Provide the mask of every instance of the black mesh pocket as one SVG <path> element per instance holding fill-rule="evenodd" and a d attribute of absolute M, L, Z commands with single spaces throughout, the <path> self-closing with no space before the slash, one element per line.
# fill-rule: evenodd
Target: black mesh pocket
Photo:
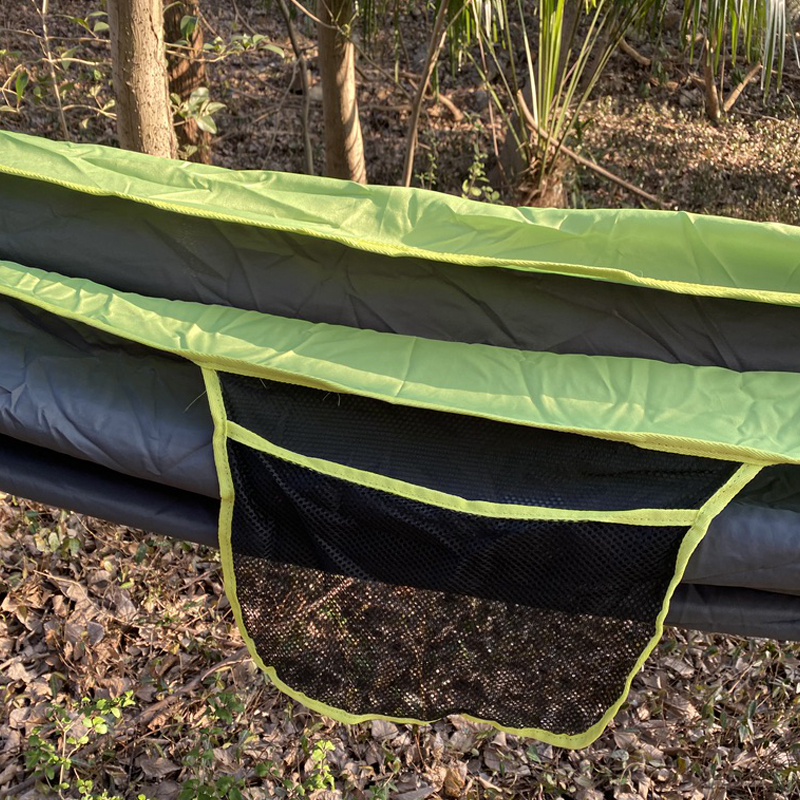
<path fill-rule="evenodd" d="M 500 422 L 482 418 L 404 406 L 349 394 L 338 394 L 296 385 L 229 374 L 220 374 L 224 400 L 229 418 L 264 438 L 291 451 L 328 460 L 474 500 L 584 510 L 619 510 L 645 508 L 698 508 L 737 468 L 736 463 L 643 449 L 630 444 Z"/>
<path fill-rule="evenodd" d="M 235 491 L 231 543 L 239 597 L 245 622 L 262 658 L 289 686 L 336 709 L 425 720 L 460 711 L 509 726 L 538 728 L 574 735 L 592 726 L 623 692 L 626 677 L 652 635 L 686 528 L 491 518 L 447 510 L 321 474 L 232 441 L 227 447 Z"/>
<path fill-rule="evenodd" d="M 598 724 L 625 692 L 627 679 L 654 636 L 689 524 L 686 509 L 698 506 L 726 482 L 738 465 L 707 459 L 652 452 L 619 443 L 401 406 L 224 374 L 223 393 L 228 418 L 261 439 L 230 428 L 226 454 L 234 491 L 230 546 L 243 622 L 263 662 L 290 688 L 329 707 L 355 714 L 427 720 L 458 712 L 516 728 L 576 737 Z M 673 515 L 681 524 L 637 524 L 654 516 L 615 514 L 638 508 L 685 509 Z M 577 510 L 584 521 L 562 521 L 551 508 Z"/>

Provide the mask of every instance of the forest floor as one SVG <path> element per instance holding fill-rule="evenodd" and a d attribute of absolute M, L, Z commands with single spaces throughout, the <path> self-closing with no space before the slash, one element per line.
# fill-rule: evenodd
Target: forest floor
<path fill-rule="evenodd" d="M 635 681 L 628 701 L 598 742 L 585 750 L 569 751 L 502 733 L 460 717 L 420 726 L 375 722 L 348 726 L 307 711 L 267 683 L 246 655 L 223 591 L 218 553 L 0 494 L 0 797 L 27 799 L 56 796 L 63 780 L 62 797 L 181 798 L 437 798 L 575 798 L 579 800 L 724 800 L 729 797 L 780 800 L 800 797 L 800 645 L 669 630 Z M 615 54 L 572 142 L 574 149 L 678 209 L 800 225 L 800 73 L 790 62 L 783 92 L 764 103 L 757 82 L 747 88 L 724 124 L 715 128 L 705 120 L 702 93 L 690 76 L 696 70 L 673 52 L 631 39 L 643 55 L 655 57 L 655 67 L 643 67 L 621 52 Z M 218 114 L 213 163 L 232 168 L 302 171 L 301 97 L 292 89 L 293 63 L 267 50 L 236 52 L 209 66 L 209 92 L 227 107 Z M 477 74 L 467 69 L 454 76 L 443 67 L 439 84 L 450 104 L 428 101 L 422 118 L 415 184 L 461 195 L 466 183 L 515 203 L 514 192 L 491 184 L 492 138 L 501 133 Z M 360 100 L 370 182 L 396 184 L 401 172 L 409 98 L 390 78 L 395 68 L 395 42 L 376 38 L 369 61 L 360 58 Z M 78 57 L 103 63 L 97 69 L 74 69 L 66 118 L 72 139 L 114 144 L 113 122 L 95 111 L 109 100 L 106 33 L 88 33 L 60 14 L 88 19 L 86 2 L 53 0 L 51 32 L 55 49 L 80 33 Z M 255 0 L 205 0 L 206 40 L 256 32 L 291 52 L 278 10 Z M 41 22 L 32 4 L 19 2 L 0 7 L 0 85 L 21 61 L 33 65 L 39 57 Z M 588 207 L 638 207 L 638 197 L 584 169 L 571 168 L 567 176 L 570 204 Z M 42 87 L 42 102 L 0 114 L 0 127 L 62 139 L 58 117 L 34 66 L 31 84 Z M 403 22 L 399 75 L 420 73 L 429 18 L 409 14 Z M 322 171 L 321 106 L 314 90 L 310 125 L 316 169 Z M 300 18 L 297 31 L 310 49 L 312 29 Z"/>

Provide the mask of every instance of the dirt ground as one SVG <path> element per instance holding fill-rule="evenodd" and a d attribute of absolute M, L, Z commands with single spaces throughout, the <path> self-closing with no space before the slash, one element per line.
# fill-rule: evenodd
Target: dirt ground
<path fill-rule="evenodd" d="M 580 800 L 789 800 L 800 796 L 800 645 L 668 630 L 611 726 L 592 747 L 572 752 L 501 733 L 458 716 L 423 727 L 377 722 L 348 726 L 307 711 L 269 685 L 246 656 L 222 587 L 218 553 L 0 494 L 0 796 L 28 800 L 59 795 L 65 798 L 302 798 L 576 798 Z M 800 70 L 790 62 L 783 92 L 763 102 L 757 82 L 748 87 L 720 128 L 707 123 L 693 67 L 666 41 L 660 50 L 633 36 L 630 43 L 655 63 L 647 68 L 616 52 L 571 144 L 576 151 L 678 209 L 800 225 Z M 302 171 L 301 98 L 294 88 L 288 37 L 277 8 L 252 0 L 203 0 L 207 41 L 258 32 L 287 51 L 285 60 L 270 51 L 246 51 L 209 64 L 209 93 L 227 108 L 218 114 L 213 163 L 230 168 Z M 442 64 L 439 87 L 451 103 L 427 101 L 421 124 L 415 184 L 461 195 L 464 181 L 503 191 L 503 200 L 514 202 L 514 192 L 488 184 L 493 138 L 503 135 L 477 74 L 467 68 L 455 76 Z M 400 177 L 410 99 L 390 78 L 420 72 L 431 14 L 402 11 L 403 40 L 379 35 L 359 62 L 361 110 L 370 182 L 396 184 Z M 98 65 L 70 67 L 65 114 L 71 139 L 115 144 L 113 121 L 97 111 L 110 100 L 107 33 L 90 33 L 69 19 L 101 8 L 78 0 L 52 0 L 50 31 L 55 53 L 75 44 L 75 56 Z M 0 86 L 21 60 L 33 64 L 41 55 L 41 21 L 32 2 L 0 3 Z M 639 207 L 639 198 L 587 169 L 571 167 L 566 178 L 572 206 Z M 40 102 L 0 113 L 0 127 L 62 139 L 59 119 L 44 83 Z M 316 88 L 310 110 L 315 169 L 323 170 L 321 106 Z M 299 15 L 295 24 L 313 62 L 313 28 Z M 0 102 L 15 106 L 13 89 Z"/>

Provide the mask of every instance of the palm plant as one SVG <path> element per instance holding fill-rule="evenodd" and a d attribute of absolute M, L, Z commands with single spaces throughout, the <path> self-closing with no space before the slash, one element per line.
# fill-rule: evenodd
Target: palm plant
<path fill-rule="evenodd" d="M 537 15 L 526 20 L 521 0 L 516 0 L 516 22 L 519 26 L 524 56 L 518 65 L 512 55 L 508 72 L 498 69 L 505 96 L 511 99 L 510 110 L 489 87 L 498 112 L 506 119 L 508 133 L 505 145 L 505 178 L 513 184 L 518 178 L 516 165 L 523 167 L 532 179 L 524 204 L 545 205 L 562 205 L 564 199 L 559 175 L 565 140 L 579 118 L 584 106 L 619 42 L 630 27 L 646 17 L 659 0 L 537 0 Z M 499 65 L 498 47 L 504 47 L 511 55 L 515 52 L 508 4 L 503 2 L 500 17 L 493 28 L 501 34 L 491 38 L 485 25 L 479 29 L 483 32 L 482 50 Z M 481 0 L 473 0 L 474 13 L 486 19 L 486 11 Z"/>
<path fill-rule="evenodd" d="M 753 67 L 745 79 L 746 83 L 760 71 L 762 88 L 766 97 L 771 89 L 773 72 L 779 89 L 784 68 L 786 35 L 800 17 L 800 4 L 795 0 L 684 0 L 682 29 L 685 41 L 689 42 L 693 58 L 696 42 L 702 42 L 702 59 L 708 116 L 715 123 L 719 122 L 723 112 L 729 110 L 738 95 L 735 89 L 726 102 L 720 99 L 724 83 L 726 55 L 730 55 L 731 64 L 735 67 L 740 56 Z M 800 66 L 800 56 L 793 38 L 794 51 Z"/>
<path fill-rule="evenodd" d="M 471 16 L 471 29 L 478 34 L 482 51 L 499 66 L 498 47 L 514 53 L 509 7 L 516 11 L 516 26 L 520 26 L 524 57 L 518 65 L 512 54 L 508 71 L 497 69 L 510 106 L 489 88 L 498 111 L 506 120 L 508 131 L 505 150 L 514 156 L 505 162 L 524 166 L 532 180 L 525 204 L 556 205 L 564 200 L 559 174 L 565 140 L 578 121 L 585 104 L 617 45 L 633 25 L 661 19 L 670 0 L 537 0 L 537 15 L 526 20 L 521 0 L 512 7 L 508 0 L 465 0 Z M 703 41 L 703 58 L 710 116 L 719 120 L 720 108 L 725 111 L 760 68 L 764 93 L 769 92 L 774 71 L 778 87 L 783 73 L 787 24 L 800 17 L 800 0 L 683 0 L 683 37 L 693 50 L 696 41 Z M 718 97 L 728 52 L 734 65 L 739 56 L 755 66 L 722 106 Z"/>

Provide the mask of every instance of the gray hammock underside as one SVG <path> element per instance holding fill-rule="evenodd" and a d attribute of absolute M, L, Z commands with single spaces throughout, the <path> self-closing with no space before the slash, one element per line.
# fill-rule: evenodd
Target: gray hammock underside
<path fill-rule="evenodd" d="M 211 446 L 212 424 L 199 370 L 190 362 L 153 351 L 8 299 L 0 301 L 0 419 L 0 489 L 148 530 L 215 545 L 219 491 Z M 800 640 L 800 467 L 771 467 L 716 519 L 691 561 L 668 617 L 672 623 L 697 629 Z"/>
<path fill-rule="evenodd" d="M 82 460 L 0 436 L 0 485 L 13 494 L 110 520 L 122 524 L 212 546 L 216 546 L 218 502 L 196 494 L 127 476 Z M 677 587 L 665 622 L 684 628 L 709 632 L 800 641 L 800 596 L 738 587 L 682 583 Z"/>

